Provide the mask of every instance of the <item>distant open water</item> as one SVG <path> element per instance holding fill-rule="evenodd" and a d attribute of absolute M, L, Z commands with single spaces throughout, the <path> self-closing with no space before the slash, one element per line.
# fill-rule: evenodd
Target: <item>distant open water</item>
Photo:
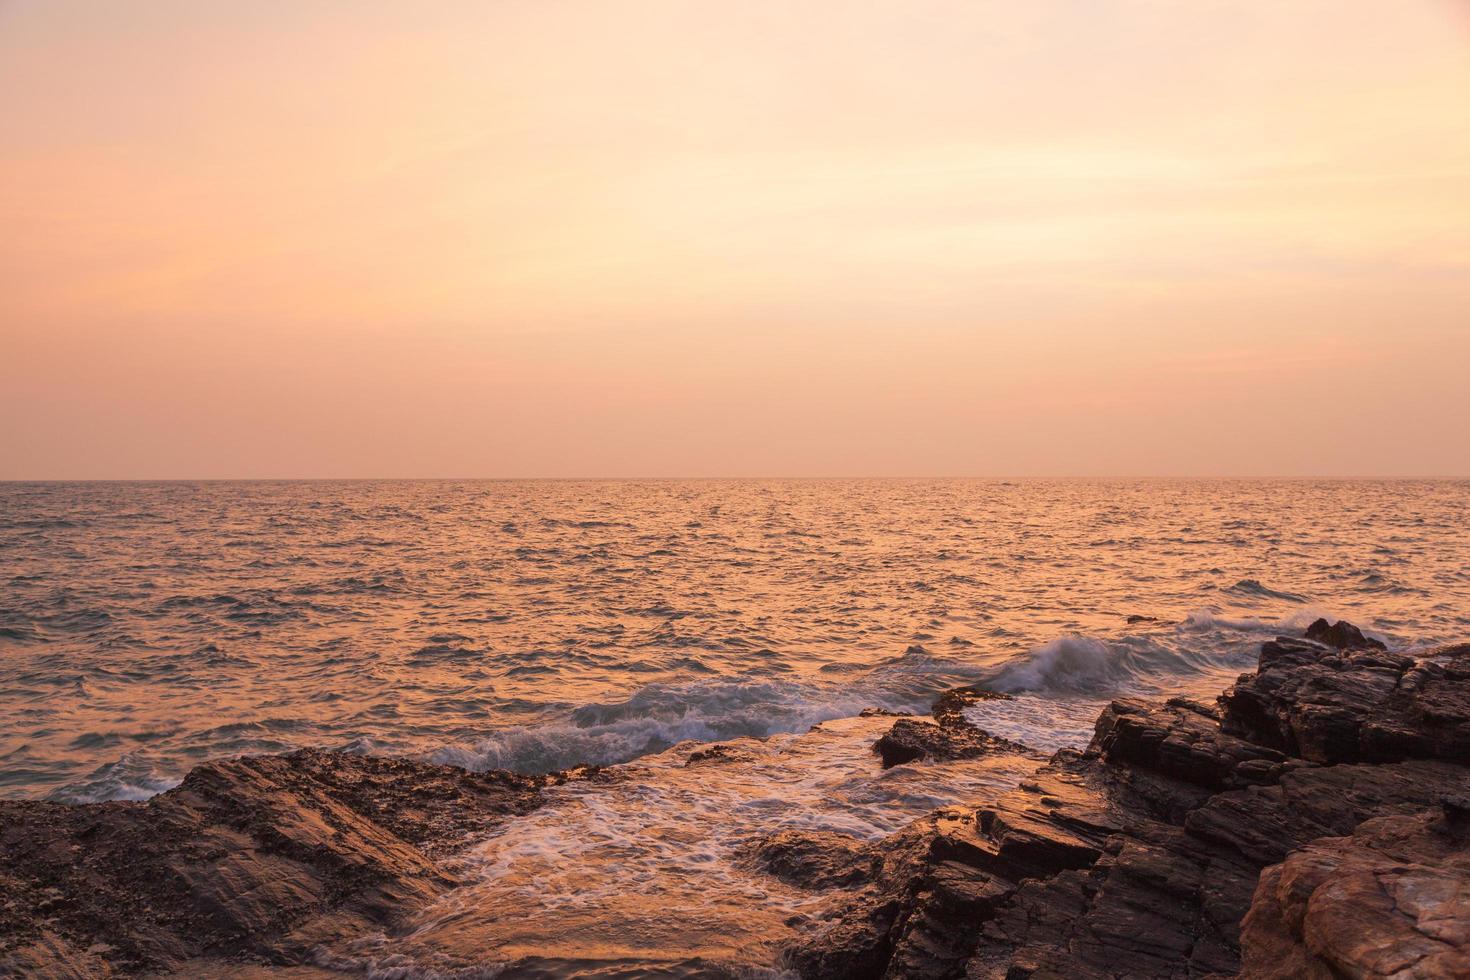
<path fill-rule="evenodd" d="M 209 758 L 312 745 L 423 757 L 466 765 L 537 770 L 647 756 L 680 741 L 792 732 L 872 706 L 923 712 L 939 689 L 978 680 L 1025 696 L 981 719 L 997 731 L 1047 749 L 1084 742 L 1099 703 L 1119 694 L 1212 696 L 1253 662 L 1259 640 L 1324 614 L 1349 618 L 1397 647 L 1470 637 L 1470 483 L 1447 481 L 797 481 L 0 483 L 0 795 L 85 800 L 146 798 Z M 1161 622 L 1126 625 L 1129 614 L 1156 616 Z"/>

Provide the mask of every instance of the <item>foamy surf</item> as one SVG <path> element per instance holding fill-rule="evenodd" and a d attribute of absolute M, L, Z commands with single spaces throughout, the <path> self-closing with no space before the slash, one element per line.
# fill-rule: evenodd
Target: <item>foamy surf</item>
<path fill-rule="evenodd" d="M 549 789 L 545 806 L 506 825 L 469 852 L 462 865 L 468 883 L 412 920 L 403 934 L 332 952 L 333 963 L 400 970 L 399 977 L 474 976 L 477 969 L 506 969 L 518 977 L 617 974 L 619 967 L 665 976 L 782 977 L 778 949 L 800 931 L 816 927 L 841 893 L 805 891 L 752 867 L 751 850 L 766 835 L 785 830 L 838 833 L 863 841 L 882 838 L 935 808 L 1009 790 L 1036 768 L 1034 757 L 1005 755 L 935 765 L 911 764 L 883 770 L 870 746 L 893 722 L 888 718 L 849 718 L 826 723 L 808 732 L 731 740 L 719 756 L 701 759 L 687 743 L 619 768 L 610 782 L 575 782 Z"/>
<path fill-rule="evenodd" d="M 143 801 L 177 786 L 183 777 L 160 771 L 158 762 L 144 753 L 126 753 L 116 761 L 99 767 L 82 780 L 53 792 L 49 798 L 59 802 L 74 803 L 92 803 L 114 801 Z"/>
<path fill-rule="evenodd" d="M 991 734 L 1027 745 L 1046 753 L 1052 753 L 1065 748 L 1083 750 L 1092 739 L 1097 714 L 1108 701 L 1098 699 L 1041 697 L 1023 694 L 1010 699 L 993 699 L 981 701 L 966 708 L 963 713 L 968 721 Z"/>
<path fill-rule="evenodd" d="M 937 694 L 951 687 L 975 683 L 1002 693 L 1028 695 L 1029 714 L 1014 706 L 996 733 L 1042 749 L 1071 745 L 1090 727 L 1099 707 L 1113 697 L 1165 697 L 1179 694 L 1210 699 L 1237 674 L 1251 667 L 1260 641 L 1279 634 L 1299 634 L 1317 613 L 1307 609 L 1278 620 L 1227 617 L 1212 609 L 1198 609 L 1178 623 L 1112 636 L 1066 635 L 1044 643 L 993 667 L 957 657 L 942 657 L 916 646 L 865 671 L 836 679 L 703 679 L 680 685 L 649 684 L 622 700 L 581 706 L 562 722 L 499 729 L 472 743 L 446 746 L 430 754 L 431 760 L 476 769 L 504 768 L 525 772 L 546 772 L 582 764 L 613 765 L 663 751 L 680 742 L 770 736 L 803 731 L 815 724 L 856 715 L 868 707 L 909 714 L 927 714 Z M 1029 733 L 1023 725 L 1028 717 L 1038 726 Z M 1038 704 L 1047 698 L 1058 702 L 1044 709 Z M 960 653 L 984 654 L 961 645 Z"/>
<path fill-rule="evenodd" d="M 951 656 L 940 656 L 919 645 L 864 670 L 855 666 L 805 677 L 700 678 L 680 684 L 658 682 L 640 687 L 624 698 L 578 706 L 556 720 L 494 728 L 477 737 L 407 754 L 476 771 L 499 769 L 538 774 L 586 765 L 618 765 L 666 751 L 675 744 L 778 736 L 806 731 L 814 725 L 856 716 L 870 707 L 902 714 L 927 714 L 939 692 L 971 683 L 1019 697 L 973 710 L 972 721 L 995 734 L 1047 751 L 1086 744 L 1098 710 L 1113 697 L 1193 696 L 1208 700 L 1253 663 L 1260 640 L 1283 634 L 1299 634 L 1319 611 L 1306 608 L 1276 620 L 1227 616 L 1206 607 L 1192 611 L 1180 622 L 1109 636 L 1068 635 L 1055 638 L 992 666 L 980 662 L 986 651 L 966 645 L 950 645 Z M 177 785 L 182 773 L 167 773 L 145 753 L 131 753 L 51 795 L 65 801 L 142 800 Z M 399 747 L 359 737 L 341 745 L 346 752 L 403 752 Z"/>
<path fill-rule="evenodd" d="M 507 728 L 492 732 L 472 744 L 446 746 L 430 754 L 430 760 L 477 770 L 506 769 L 524 772 L 547 772 L 584 764 L 606 765 L 627 762 L 689 741 L 704 742 L 802 732 L 823 722 L 852 717 L 871 707 L 899 713 L 926 714 L 938 692 L 977 680 L 984 672 L 977 666 L 934 656 L 916 647 L 859 675 L 837 681 L 709 679 L 678 685 L 652 684 L 639 689 L 626 699 L 578 707 L 565 722 Z"/>

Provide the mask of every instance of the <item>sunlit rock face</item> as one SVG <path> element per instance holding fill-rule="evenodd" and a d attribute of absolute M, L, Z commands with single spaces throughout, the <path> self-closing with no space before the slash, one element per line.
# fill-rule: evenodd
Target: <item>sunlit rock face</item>
<path fill-rule="evenodd" d="M 1250 911 L 1242 925 L 1243 973 L 1259 980 L 1316 977 L 1356 976 L 1457 977 L 1470 975 L 1470 815 L 1460 803 L 1451 802 L 1440 811 L 1378 818 L 1361 823 L 1350 836 L 1315 840 L 1261 874 Z"/>

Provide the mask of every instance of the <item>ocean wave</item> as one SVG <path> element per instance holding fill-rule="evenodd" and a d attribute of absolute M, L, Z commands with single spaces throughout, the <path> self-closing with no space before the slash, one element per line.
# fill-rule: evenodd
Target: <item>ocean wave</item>
<path fill-rule="evenodd" d="M 82 780 L 57 789 L 48 795 L 48 799 L 68 803 L 93 803 L 115 801 L 142 801 L 180 785 L 181 778 L 161 771 L 155 761 L 143 753 L 127 753 L 115 761 L 102 765 Z"/>
<path fill-rule="evenodd" d="M 1222 591 L 1235 595 L 1251 598 L 1267 598 L 1296 603 L 1305 603 L 1311 601 L 1308 597 L 1301 595 L 1271 588 L 1254 579 L 1241 579 Z"/>
<path fill-rule="evenodd" d="M 880 663 L 861 676 L 830 684 L 772 679 L 733 678 L 703 679 L 680 684 L 654 683 L 641 688 L 623 700 L 589 704 L 574 709 L 565 721 L 498 729 L 473 744 L 450 745 L 431 753 L 430 760 L 477 770 L 501 768 L 524 772 L 547 772 L 583 764 L 609 765 L 659 752 L 683 741 L 720 741 L 743 736 L 764 737 L 782 733 L 799 732 L 826 721 L 855 716 L 868 707 L 904 713 L 926 713 L 940 690 L 976 680 L 982 669 L 931 655 L 921 647 L 912 647 L 902 656 Z"/>
<path fill-rule="evenodd" d="M 1154 694 L 1186 676 L 1215 674 L 1247 666 L 1249 648 L 1196 646 L 1180 647 L 1165 642 L 1153 635 L 1138 635 L 1106 640 L 1084 635 L 1068 635 L 1053 640 L 1012 659 L 982 678 L 982 685 L 1004 693 L 1055 693 L 1104 697 L 1116 694 Z"/>
<path fill-rule="evenodd" d="M 1071 635 L 1060 637 L 1018 655 L 981 679 L 982 684 L 1007 694 L 1018 692 L 1110 696 L 1115 694 L 1153 696 L 1172 691 L 1185 678 L 1210 679 L 1253 667 L 1261 641 L 1277 636 L 1302 634 L 1308 625 L 1319 618 L 1342 618 L 1318 607 L 1309 606 L 1277 619 L 1230 616 L 1210 607 L 1190 611 L 1181 622 L 1141 633 L 1116 638 Z M 1365 634 L 1392 646 L 1395 638 L 1364 626 Z"/>
<path fill-rule="evenodd" d="M 0 640 L 9 640 L 22 643 L 37 643 L 44 642 L 46 638 L 44 633 L 33 624 L 29 623 L 13 623 L 0 626 Z"/>
<path fill-rule="evenodd" d="M 1294 632 L 1302 632 L 1313 620 L 1328 614 L 1316 607 L 1310 607 L 1273 620 L 1262 619 L 1255 617 L 1236 617 L 1228 616 L 1210 608 L 1191 610 L 1177 628 L 1182 631 L 1192 632 L 1219 630 L 1271 636 Z"/>

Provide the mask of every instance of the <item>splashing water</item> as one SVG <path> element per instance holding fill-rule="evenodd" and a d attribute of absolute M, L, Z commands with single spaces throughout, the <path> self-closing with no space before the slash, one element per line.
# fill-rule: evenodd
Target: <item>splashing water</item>
<path fill-rule="evenodd" d="M 510 965 L 516 977 L 622 976 L 621 969 L 665 976 L 779 976 L 778 947 L 802 930 L 812 928 L 843 893 L 804 891 L 751 868 L 749 852 L 765 835 L 784 830 L 835 832 L 866 842 L 882 837 L 941 806 L 1012 788 L 1036 767 L 1034 757 L 1002 755 L 965 762 L 880 769 L 870 745 L 893 721 L 885 718 L 849 718 L 825 724 L 808 733 L 732 741 L 721 759 L 688 761 L 693 745 L 680 746 L 625 767 L 611 785 L 576 781 L 554 789 L 546 806 L 500 829 L 466 856 L 464 872 L 472 881 L 425 911 L 398 934 L 360 940 L 326 955 L 323 961 L 339 968 L 395 969 L 402 977 L 465 976 Z"/>

